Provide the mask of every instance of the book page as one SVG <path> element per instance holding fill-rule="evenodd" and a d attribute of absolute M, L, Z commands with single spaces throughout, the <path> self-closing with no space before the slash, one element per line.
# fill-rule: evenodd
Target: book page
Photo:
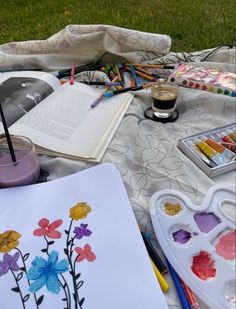
<path fill-rule="evenodd" d="M 102 91 L 80 83 L 75 83 L 73 86 L 68 83 L 59 88 L 28 114 L 23 117 L 10 128 L 10 133 L 25 135 L 31 139 L 35 144 L 55 152 L 63 153 L 68 155 L 86 158 L 94 157 L 100 150 L 109 138 L 113 136 L 114 130 L 120 122 L 121 118 L 126 110 L 133 96 L 127 93 L 115 96 L 104 100 L 98 104 L 95 108 L 91 109 L 91 104 L 100 94 Z"/>
<path fill-rule="evenodd" d="M 36 106 L 56 89 L 60 86 L 60 82 L 56 77 L 51 74 L 43 72 L 29 71 L 19 71 L 15 72 L 0 73 L 0 100 L 7 124 L 8 128 L 9 127 Z M 4 131 L 2 123 L 0 118 L 0 133 L 3 133 Z"/>
<path fill-rule="evenodd" d="M 0 257 L 1 265 L 0 288 L 1 292 L 0 309 L 17 308 L 26 308 L 38 308 L 35 303 L 40 303 L 39 309 L 65 308 L 92 309 L 145 309 L 168 309 L 165 299 L 153 270 L 129 200 L 120 175 L 115 165 L 106 163 L 60 179 L 45 183 L 9 189 L 2 189 L 0 196 L 0 222 L 1 230 Z M 10 229 L 11 237 L 7 236 Z"/>

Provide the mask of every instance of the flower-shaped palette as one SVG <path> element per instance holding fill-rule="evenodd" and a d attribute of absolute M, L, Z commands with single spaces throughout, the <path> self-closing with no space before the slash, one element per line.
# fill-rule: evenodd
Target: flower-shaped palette
<path fill-rule="evenodd" d="M 162 190 L 156 193 L 151 197 L 150 204 L 150 209 L 153 226 L 158 240 L 166 257 L 179 275 L 194 292 L 200 298 L 209 306 L 215 309 L 236 308 L 236 287 L 235 283 L 236 275 L 235 267 L 236 255 L 236 220 L 235 216 L 236 208 L 236 198 L 235 187 L 228 185 L 223 186 L 217 185 L 209 189 L 202 204 L 200 205 L 194 205 L 189 198 L 180 192 L 173 190 Z"/>

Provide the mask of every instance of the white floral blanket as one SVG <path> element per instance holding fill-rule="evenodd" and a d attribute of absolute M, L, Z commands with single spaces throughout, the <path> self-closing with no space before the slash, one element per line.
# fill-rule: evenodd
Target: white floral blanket
<path fill-rule="evenodd" d="M 177 103 L 179 118 L 176 122 L 164 124 L 145 119 L 144 114 L 145 109 L 151 105 L 150 90 L 143 90 L 136 92 L 133 100 L 102 161 L 107 162 L 115 162 L 122 176 L 138 223 L 155 239 L 149 213 L 149 200 L 152 194 L 161 189 L 175 189 L 185 194 L 195 203 L 200 204 L 207 190 L 213 185 L 226 182 L 235 185 L 235 171 L 230 172 L 212 179 L 207 176 L 176 147 L 179 139 L 196 133 L 235 122 L 235 98 L 192 89 L 181 88 Z M 213 68 L 219 68 L 226 71 L 235 72 L 236 49 L 232 46 L 224 46 L 190 53 L 186 52 L 171 53 L 171 38 L 166 35 L 148 33 L 106 25 L 69 25 L 62 30 L 46 40 L 37 40 L 22 42 L 11 42 L 0 46 L 0 69 L 23 69 L 40 68 L 45 71 L 52 71 L 70 67 L 72 59 L 78 65 L 94 62 L 99 59 L 104 63 L 117 63 L 125 61 L 136 63 L 152 63 L 159 64 L 189 62 L 202 66 Z M 93 166 L 87 163 L 73 160 L 43 156 L 40 161 L 44 172 L 41 179 L 53 180 L 86 168 Z M 181 308 L 174 288 L 166 295 L 170 308 Z M 84 72 L 82 77 L 92 78 L 89 72 Z M 204 304 L 202 308 L 207 308 Z"/>

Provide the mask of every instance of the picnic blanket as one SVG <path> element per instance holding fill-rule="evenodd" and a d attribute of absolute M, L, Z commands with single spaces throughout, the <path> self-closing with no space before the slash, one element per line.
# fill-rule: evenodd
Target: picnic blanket
<path fill-rule="evenodd" d="M 177 148 L 177 142 L 181 138 L 207 130 L 235 122 L 235 98 L 194 89 L 181 88 L 177 101 L 177 108 L 179 112 L 179 119 L 175 122 L 164 124 L 145 119 L 144 112 L 151 104 L 150 90 L 143 90 L 135 92 L 135 96 L 114 137 L 110 144 L 102 162 L 114 162 L 121 173 L 127 191 L 138 223 L 155 239 L 149 212 L 149 201 L 152 194 L 161 189 L 175 189 L 185 194 L 196 204 L 201 203 L 207 190 L 216 183 L 230 183 L 235 185 L 235 170 L 211 179 L 205 174 Z M 0 69 L 24 69 L 39 68 L 48 72 L 70 67 L 72 60 L 78 65 L 94 62 L 99 59 L 104 63 L 116 63 L 123 62 L 163 64 L 189 62 L 195 65 L 235 72 L 236 48 L 232 46 L 220 46 L 205 50 L 193 52 L 171 52 L 171 38 L 167 35 L 148 33 L 106 25 L 69 25 L 46 40 L 37 40 L 21 42 L 12 42 L 0 45 Z M 41 156 L 41 165 L 44 171 L 43 179 L 50 181 L 93 166 L 89 163 L 56 157 Z M 175 289 L 171 288 L 170 292 L 166 296 L 170 308 L 181 308 Z M 78 80 L 85 77 L 90 79 L 103 73 L 97 72 L 85 72 L 76 77 Z"/>

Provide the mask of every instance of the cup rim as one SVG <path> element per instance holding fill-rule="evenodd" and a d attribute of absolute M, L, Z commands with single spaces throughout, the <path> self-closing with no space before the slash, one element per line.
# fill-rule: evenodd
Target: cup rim
<path fill-rule="evenodd" d="M 0 162 L 0 167 L 9 167 L 15 164 L 17 164 L 21 162 L 22 161 L 23 161 L 29 156 L 35 152 L 35 147 L 31 139 L 25 136 L 19 135 L 13 135 L 12 137 L 11 135 L 11 140 L 18 138 L 24 139 L 28 141 L 30 146 L 30 149 L 28 153 L 27 151 L 27 154 L 20 159 L 15 162 L 11 162 L 10 164 L 1 164 Z M 4 134 L 0 137 L 0 141 L 5 140 L 7 144 L 7 140 L 5 134 Z"/>

